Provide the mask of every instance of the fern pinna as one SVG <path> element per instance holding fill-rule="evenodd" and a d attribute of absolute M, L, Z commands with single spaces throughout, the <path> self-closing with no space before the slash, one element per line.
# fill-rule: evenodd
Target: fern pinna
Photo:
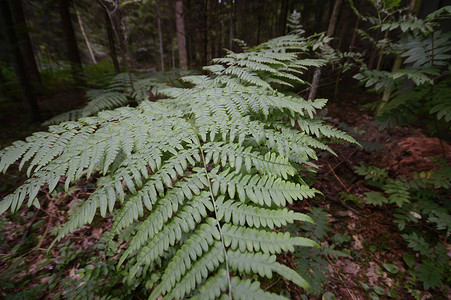
<path fill-rule="evenodd" d="M 276 254 L 293 250 L 295 246 L 318 246 L 312 240 L 279 232 L 278 227 L 297 221 L 312 222 L 310 216 L 287 209 L 287 203 L 312 197 L 319 192 L 303 181 L 297 172 L 316 166 L 309 160 L 316 159 L 316 149 L 332 150 L 323 143 L 326 137 L 354 142 L 352 138 L 317 119 L 314 114 L 326 104 L 326 100 L 307 101 L 295 94 L 285 93 L 275 88 L 304 82 L 296 76 L 309 66 L 321 66 L 325 61 L 298 58 L 308 50 L 307 44 L 295 34 L 274 39 L 244 53 L 231 53 L 204 69 L 211 72 L 210 76 L 187 76 L 181 79 L 193 85 L 189 88 L 168 88 L 162 91 L 168 98 L 153 102 L 143 101 L 136 108 L 124 107 L 111 111 L 102 111 L 98 115 L 51 126 L 47 132 L 40 132 L 1 151 L 0 170 L 4 171 L 17 160 L 21 166 L 27 165 L 30 179 L 0 202 L 0 214 L 9 209 L 15 213 L 26 200 L 28 206 L 41 206 L 37 196 L 42 188 L 52 190 L 64 180 L 66 190 L 84 178 L 98 177 L 97 188 L 73 214 L 59 231 L 55 242 L 93 220 L 98 212 L 104 218 L 109 212 L 115 223 L 107 235 L 108 247 L 120 255 L 118 266 L 131 285 L 141 282 L 148 290 L 151 298 L 178 299 L 188 297 L 200 299 L 232 298 L 236 299 L 283 298 L 259 288 L 258 278 L 279 275 L 306 289 L 310 286 L 297 272 L 276 261 Z M 134 236 L 125 247 L 116 247 L 122 233 L 132 231 Z"/>

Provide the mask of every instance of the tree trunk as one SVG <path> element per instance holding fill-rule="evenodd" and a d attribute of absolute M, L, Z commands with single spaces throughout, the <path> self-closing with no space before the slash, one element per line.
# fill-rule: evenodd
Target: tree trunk
<path fill-rule="evenodd" d="M 263 6 L 259 9 L 260 13 L 258 14 L 257 21 L 257 45 L 261 44 L 260 43 L 261 37 L 261 31 L 262 23 L 264 22 L 265 18 L 265 6 L 266 2 L 265 0 L 261 0 L 259 5 Z"/>
<path fill-rule="evenodd" d="M 382 112 L 382 110 L 385 105 L 390 99 L 393 88 L 394 87 L 389 87 L 391 88 L 385 89 L 383 94 L 381 103 L 379 105 L 376 111 L 376 115 L 380 115 Z M 409 11 L 412 15 L 416 16 L 418 13 L 419 7 L 421 4 L 421 0 L 411 0 L 409 4 Z M 403 62 L 403 58 L 399 55 L 397 55 L 393 64 L 391 72 L 393 73 L 397 71 L 401 68 Z"/>
<path fill-rule="evenodd" d="M 58 0 L 58 3 L 61 20 L 66 42 L 66 46 L 69 60 L 71 65 L 72 75 L 77 86 L 85 86 L 86 83 L 83 77 L 83 72 L 80 55 L 76 38 L 73 26 L 70 12 L 69 7 L 70 5 L 69 0 Z"/>
<path fill-rule="evenodd" d="M 28 107 L 31 118 L 35 121 L 40 121 L 41 119 L 39 108 L 37 103 L 32 84 L 30 82 L 26 66 L 19 44 L 19 40 L 14 29 L 14 23 L 11 15 L 11 11 L 7 1 L 2 0 L 0 3 L 0 21 L 2 30 L 11 54 L 16 74 L 19 80 L 23 95 Z"/>
<path fill-rule="evenodd" d="M 14 91 L 11 85 L 11 79 L 6 77 L 0 67 L 0 82 L 2 83 L 0 86 L 0 96 L 4 97 L 11 101 L 17 101 L 19 100 L 16 96 Z M 0 120 L 2 115 L 0 112 Z M 4 26 L 1 23 L 0 26 Z"/>
<path fill-rule="evenodd" d="M 339 14 L 342 1 L 343 0 L 336 0 L 334 6 L 331 18 L 329 24 L 327 32 L 327 36 L 331 37 L 334 33 Z M 308 98 L 309 100 L 313 100 L 316 96 L 317 89 L 319 85 L 319 81 L 321 76 L 321 70 L 320 68 L 316 68 L 314 72 L 313 81 L 312 79 L 312 84 Z"/>
<path fill-rule="evenodd" d="M 230 37 L 229 45 L 229 49 L 232 50 L 234 35 L 234 1 L 230 1 L 230 22 L 229 27 L 230 33 L 229 37 Z"/>
<path fill-rule="evenodd" d="M 116 18 L 117 24 L 122 24 L 122 29 L 121 31 L 122 35 L 119 34 L 114 24 L 112 14 L 109 10 L 107 4 L 103 3 L 102 0 L 97 0 L 98 3 L 103 7 L 106 14 L 107 20 L 107 24 L 109 24 L 116 38 L 119 42 L 121 55 L 122 57 L 122 62 L 125 66 L 128 76 L 130 86 L 133 92 L 135 92 L 134 84 L 131 75 L 127 59 L 126 51 L 127 52 L 126 46 L 127 42 L 127 38 L 125 34 L 125 24 L 120 14 L 120 10 L 116 6 L 113 11 L 116 13 Z"/>
<path fill-rule="evenodd" d="M 89 53 L 92 61 L 94 64 L 98 64 L 97 63 L 95 56 L 93 52 L 89 41 L 85 31 L 84 28 L 80 15 L 80 14 L 76 6 L 74 6 L 77 18 L 80 28 L 81 32 L 87 47 Z"/>
<path fill-rule="evenodd" d="M 353 33 L 350 44 L 349 45 L 349 51 L 352 52 L 354 50 L 355 46 L 354 47 L 357 34 L 357 30 L 360 22 L 360 18 L 358 15 L 356 21 L 354 28 Z"/>
<path fill-rule="evenodd" d="M 312 84 L 310 90 L 310 92 L 308 98 L 310 100 L 314 100 L 316 96 L 316 93 L 318 88 L 321 75 L 321 68 L 316 68 L 313 75 Z"/>
<path fill-rule="evenodd" d="M 342 0 L 336 0 L 334 4 L 334 6 L 329 24 L 328 29 L 326 34 L 330 37 L 333 36 L 337 22 L 339 15 L 340 10 L 342 2 Z"/>
<path fill-rule="evenodd" d="M 159 41 L 160 61 L 161 71 L 165 73 L 164 57 L 163 42 L 161 26 L 160 7 L 159 0 L 156 0 L 156 4 L 157 22 L 158 31 Z"/>
<path fill-rule="evenodd" d="M 350 22 L 349 22 L 351 10 L 349 9 L 344 9 L 339 21 L 338 22 L 339 24 L 341 20 L 342 26 L 342 27 L 338 36 L 339 37 L 338 42 L 336 49 L 339 49 L 337 50 L 341 51 L 342 46 L 346 40 L 347 35 Z"/>
<path fill-rule="evenodd" d="M 281 10 L 279 18 L 279 29 L 278 34 L 281 36 L 285 34 L 286 30 L 286 23 L 287 21 L 289 1 L 287 0 L 283 0 L 281 4 Z"/>
<path fill-rule="evenodd" d="M 176 12 L 176 20 L 177 40 L 179 56 L 179 60 L 180 68 L 184 69 L 188 69 L 187 60 L 186 46 L 185 35 L 185 26 L 183 12 L 183 0 L 176 0 L 175 6 Z"/>
<path fill-rule="evenodd" d="M 175 67 L 175 50 L 174 43 L 175 45 L 175 41 L 174 38 L 171 42 L 171 56 L 172 68 L 174 71 Z"/>
<path fill-rule="evenodd" d="M 324 7 L 324 0 L 318 0 L 317 3 L 315 11 L 315 19 L 314 30 L 317 34 L 318 33 L 321 31 L 321 23 Z"/>
<path fill-rule="evenodd" d="M 25 19 L 22 4 L 22 0 L 9 0 L 10 6 L 14 20 L 15 27 L 20 46 L 24 59 L 26 67 L 28 71 L 29 76 L 35 88 L 40 89 L 42 86 L 42 82 L 40 74 L 37 66 L 31 41 L 29 34 L 29 30 Z"/>
<path fill-rule="evenodd" d="M 210 0 L 204 0 L 204 29 L 204 58 L 202 64 L 202 65 L 206 65 L 209 63 L 211 56 L 211 51 L 209 34 L 210 24 L 210 9 L 211 11 L 210 4 L 211 4 Z"/>
<path fill-rule="evenodd" d="M 109 50 L 110 56 L 112 60 L 114 68 L 116 74 L 120 74 L 120 68 L 118 60 L 117 55 L 114 38 L 114 35 L 112 26 L 108 12 L 105 9 L 105 23 L 108 41 Z"/>

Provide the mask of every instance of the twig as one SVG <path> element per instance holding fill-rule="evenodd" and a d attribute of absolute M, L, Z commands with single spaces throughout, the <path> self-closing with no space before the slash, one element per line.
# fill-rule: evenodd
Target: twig
<path fill-rule="evenodd" d="M 337 275 L 343 283 L 344 283 L 343 279 L 337 271 L 332 263 L 328 257 L 327 258 L 327 259 Z M 351 297 L 352 299 L 356 299 L 357 300 L 357 298 L 353 295 L 345 283 L 345 288 Z"/>
<path fill-rule="evenodd" d="M 38 209 L 35 213 L 33 218 L 27 228 L 24 234 L 21 239 L 20 243 L 18 244 L 18 248 L 20 248 L 20 247 L 23 243 L 31 228 L 40 211 L 42 210 L 40 209 Z"/>
<path fill-rule="evenodd" d="M 345 160 L 341 160 L 337 165 L 333 167 L 333 171 L 334 170 L 340 166 L 344 161 Z M 357 149 L 356 149 L 348 155 L 347 158 L 348 159 L 359 150 Z M 328 171 L 325 175 L 326 176 L 332 171 Z"/>
<path fill-rule="evenodd" d="M 330 199 L 334 202 L 350 210 L 358 215 L 362 216 L 362 213 L 361 213 L 355 209 L 339 200 L 329 197 L 327 198 Z"/>
<path fill-rule="evenodd" d="M 339 183 L 340 183 L 349 195 L 350 191 L 349 189 L 342 181 L 337 175 L 331 166 L 329 162 L 328 164 L 327 164 L 330 170 Z"/>
<path fill-rule="evenodd" d="M 38 245 L 37 244 L 36 249 L 39 249 L 41 246 L 43 242 L 43 241 L 45 238 L 51 223 L 52 219 L 52 215 L 50 215 L 48 220 L 47 225 L 43 234 Z"/>
<path fill-rule="evenodd" d="M 264 291 L 265 291 L 271 288 L 280 281 L 282 277 L 279 277 L 278 279 L 269 286 L 265 288 L 264 287 Z"/>
<path fill-rule="evenodd" d="M 339 280 L 334 279 L 330 279 L 330 281 L 341 284 L 357 288 L 362 289 L 363 289 L 363 287 L 355 284 L 349 283 Z"/>

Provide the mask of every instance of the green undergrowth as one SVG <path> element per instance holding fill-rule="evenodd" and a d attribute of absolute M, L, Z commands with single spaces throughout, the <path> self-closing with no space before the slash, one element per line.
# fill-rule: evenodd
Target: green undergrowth
<path fill-rule="evenodd" d="M 426 290 L 433 295 L 446 295 L 450 292 L 451 274 L 451 266 L 447 247 L 449 243 L 451 228 L 451 167 L 448 161 L 441 159 L 436 159 L 436 168 L 426 172 L 414 173 L 410 180 L 402 177 L 391 178 L 387 170 L 369 166 L 360 166 L 355 168 L 357 174 L 364 178 L 364 183 L 374 191 L 366 192 L 363 199 L 366 205 L 386 207 L 386 211 L 393 210 L 393 222 L 397 227 L 407 249 L 402 254 L 404 265 L 408 271 L 402 278 L 396 278 L 405 282 L 404 287 L 416 298 L 420 297 L 419 291 Z M 393 275 L 399 272 L 389 264 L 386 268 Z M 378 250 L 374 248 L 370 250 Z"/>

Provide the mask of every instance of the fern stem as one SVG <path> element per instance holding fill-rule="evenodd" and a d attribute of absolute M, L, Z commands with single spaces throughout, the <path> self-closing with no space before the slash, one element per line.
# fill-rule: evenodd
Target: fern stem
<path fill-rule="evenodd" d="M 217 206 L 215 200 L 211 184 L 211 178 L 209 175 L 207 168 L 207 164 L 205 158 L 204 152 L 199 137 L 197 129 L 194 124 L 194 120 L 190 119 L 191 125 L 195 133 L 196 139 L 199 147 L 202 160 L 203 168 L 208 182 L 208 186 L 211 199 L 213 204 L 216 222 L 217 227 L 220 235 L 221 243 L 223 247 L 225 265 L 227 274 L 228 286 L 229 287 L 228 294 L 230 299 L 232 299 L 232 286 L 230 276 L 229 266 L 227 252 L 224 240 L 224 237 L 221 225 L 217 216 L 218 216 Z"/>

